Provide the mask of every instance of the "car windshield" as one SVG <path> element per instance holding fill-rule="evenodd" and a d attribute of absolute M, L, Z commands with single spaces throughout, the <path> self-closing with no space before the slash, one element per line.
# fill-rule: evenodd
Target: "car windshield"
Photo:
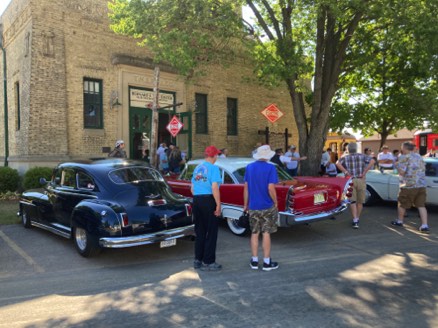
<path fill-rule="evenodd" d="M 276 165 L 275 166 L 277 170 L 277 171 L 279 182 L 287 181 L 289 180 L 293 180 L 293 178 L 283 169 Z M 237 170 L 233 173 L 236 178 L 239 182 L 240 183 L 244 183 L 244 177 L 246 169 L 246 167 L 243 167 Z"/>
<path fill-rule="evenodd" d="M 144 167 L 126 167 L 124 168 L 120 168 L 112 171 L 108 174 L 111 181 L 117 184 L 137 183 L 143 181 L 163 181 L 162 176 L 156 171 L 152 169 Z"/>

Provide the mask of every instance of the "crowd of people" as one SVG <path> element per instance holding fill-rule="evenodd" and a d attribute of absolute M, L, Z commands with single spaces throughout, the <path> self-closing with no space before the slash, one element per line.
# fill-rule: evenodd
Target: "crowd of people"
<path fill-rule="evenodd" d="M 382 172 L 386 170 L 396 170 L 399 176 L 400 190 L 398 196 L 398 214 L 396 220 L 390 221 L 393 226 L 402 227 L 405 214 L 407 210 L 414 206 L 418 209 L 421 220 L 420 232 L 429 233 L 429 228 L 427 218 L 427 211 L 425 206 L 426 200 L 426 195 L 425 164 L 422 158 L 415 150 L 415 145 L 410 142 L 404 142 L 400 151 L 396 151 L 390 152 L 388 146 L 383 146 L 381 151 L 377 157 L 377 164 Z M 369 149 L 365 150 L 364 154 L 358 153 L 356 143 L 352 143 L 348 145 L 348 152 L 339 159 L 336 164 L 340 171 L 353 179 L 353 194 L 350 207 L 353 218 L 352 227 L 358 230 L 360 217 L 363 205 L 365 201 L 366 185 L 366 173 L 376 165 L 376 160 L 372 157 Z"/>
<path fill-rule="evenodd" d="M 376 157 L 369 148 L 364 149 L 364 153 L 359 153 L 357 144 L 353 142 L 346 145 L 343 155 L 335 161 L 335 156 L 330 148 L 324 149 L 321 159 L 321 175 L 335 177 L 339 171 L 353 180 L 353 191 L 350 207 L 352 217 L 352 228 L 358 229 L 366 192 L 366 173 L 377 165 L 381 170 L 397 170 L 400 177 L 400 191 L 398 197 L 397 218 L 390 224 L 401 228 L 404 224 L 404 217 L 407 210 L 414 206 L 418 209 L 421 220 L 420 232 L 428 233 L 427 211 L 425 206 L 426 198 L 425 165 L 423 159 L 415 150 L 415 145 L 409 142 L 404 142 L 400 150 L 390 151 L 386 145 Z M 271 161 L 288 171 L 291 176 L 297 176 L 299 163 L 308 158 L 299 154 L 295 145 L 290 146 L 285 154 L 281 148 L 272 151 L 269 145 L 259 143 L 250 155 L 256 160 L 247 166 L 245 173 L 243 194 L 244 202 L 243 211 L 249 213 L 249 220 L 251 235 L 251 250 L 250 269 L 259 269 L 258 249 L 260 236 L 262 236 L 263 262 L 261 266 L 264 271 L 276 270 L 280 264 L 271 260 L 271 234 L 277 231 L 276 224 L 278 213 L 276 192 L 274 186 L 279 180 L 274 166 L 267 163 Z M 223 267 L 216 262 L 216 248 L 219 219 L 221 212 L 221 203 L 219 189 L 222 182 L 219 167 L 215 165 L 217 158 L 229 156 L 228 149 L 224 148 L 220 150 L 213 146 L 205 148 L 205 160 L 194 169 L 192 180 L 193 208 L 196 235 L 194 268 L 206 271 L 219 271 Z M 179 173 L 181 167 L 185 162 L 185 156 L 175 144 L 162 143 L 157 151 L 158 168 L 164 173 Z M 118 140 L 113 151 L 108 155 L 112 157 L 126 158 L 125 145 L 122 140 Z"/>

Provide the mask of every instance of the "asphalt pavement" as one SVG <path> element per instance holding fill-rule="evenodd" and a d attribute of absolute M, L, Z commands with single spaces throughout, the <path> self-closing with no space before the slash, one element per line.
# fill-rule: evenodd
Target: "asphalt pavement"
<path fill-rule="evenodd" d="M 25 229 L 19 225 L 0 226 L 0 327 L 216 327 L 319 327 L 438 327 L 438 212 L 436 208 L 430 209 L 429 221 L 432 231 L 428 236 L 418 232 L 419 219 L 416 212 L 409 212 L 405 228 L 394 228 L 388 222 L 395 217 L 396 205 L 388 203 L 365 209 L 359 231 L 351 229 L 349 212 L 332 220 L 280 230 L 273 236 L 272 257 L 281 264 L 278 270 L 269 272 L 249 269 L 249 237 L 235 237 L 224 225 L 220 226 L 217 259 L 224 267 L 221 272 L 208 272 L 196 271 L 192 268 L 193 242 L 179 239 L 175 247 L 161 249 L 156 245 L 102 251 L 97 257 L 86 259 L 77 254 L 71 241 L 36 228 Z"/>

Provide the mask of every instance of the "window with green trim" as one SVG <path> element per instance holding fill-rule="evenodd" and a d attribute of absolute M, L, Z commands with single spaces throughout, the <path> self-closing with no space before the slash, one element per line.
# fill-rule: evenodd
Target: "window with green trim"
<path fill-rule="evenodd" d="M 238 100 L 235 98 L 227 98 L 227 135 L 234 136 L 238 135 L 238 124 L 237 120 L 238 106 Z"/>
<path fill-rule="evenodd" d="M 83 83 L 83 92 L 84 114 L 84 128 L 96 128 L 98 129 L 103 128 L 103 117 L 102 94 L 102 80 L 84 78 Z"/>
<path fill-rule="evenodd" d="M 205 94 L 196 93 L 195 95 L 196 109 L 195 111 L 196 115 L 196 133 L 201 134 L 208 134 L 208 111 L 207 113 L 208 107 L 207 109 L 208 102 L 207 95 Z"/>

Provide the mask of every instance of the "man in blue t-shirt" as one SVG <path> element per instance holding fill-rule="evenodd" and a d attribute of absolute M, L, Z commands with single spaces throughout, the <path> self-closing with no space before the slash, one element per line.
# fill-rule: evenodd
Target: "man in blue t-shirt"
<path fill-rule="evenodd" d="M 269 145 L 263 145 L 257 149 L 253 156 L 256 162 L 249 164 L 246 169 L 244 179 L 245 183 L 244 188 L 244 211 L 249 210 L 251 235 L 251 245 L 252 257 L 250 263 L 250 268 L 257 270 L 259 265 L 258 256 L 259 235 L 262 233 L 263 242 L 262 244 L 264 256 L 263 267 L 263 271 L 270 271 L 278 268 L 278 263 L 271 261 L 270 253 L 271 247 L 271 239 L 270 234 L 277 231 L 278 206 L 275 185 L 278 181 L 278 177 L 275 164 L 267 162 L 276 154 L 271 149 Z"/>
<path fill-rule="evenodd" d="M 216 246 L 217 240 L 219 219 L 218 218 L 221 214 L 221 208 L 219 187 L 222 180 L 219 168 L 214 164 L 220 152 L 215 146 L 210 146 L 205 149 L 205 161 L 197 166 L 193 172 L 191 189 L 193 196 L 193 211 L 196 237 L 195 242 L 195 253 L 194 268 L 206 271 L 217 271 L 221 270 L 222 266 L 216 262 Z"/>

